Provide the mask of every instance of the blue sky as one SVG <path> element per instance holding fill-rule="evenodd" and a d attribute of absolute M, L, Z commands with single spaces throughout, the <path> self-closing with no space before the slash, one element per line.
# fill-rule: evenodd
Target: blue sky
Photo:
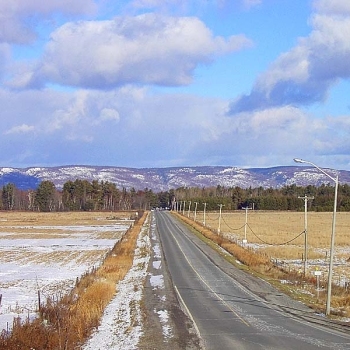
<path fill-rule="evenodd" d="M 0 166 L 13 167 L 52 166 L 74 164 L 137 167 L 155 167 L 221 165 L 244 167 L 267 167 L 281 165 L 294 165 L 293 158 L 303 158 L 322 167 L 350 170 L 350 39 L 350 2 L 346 0 L 142 0 L 123 1 L 97 0 L 49 0 L 12 0 L 0 4 L 0 131 L 2 139 Z"/>

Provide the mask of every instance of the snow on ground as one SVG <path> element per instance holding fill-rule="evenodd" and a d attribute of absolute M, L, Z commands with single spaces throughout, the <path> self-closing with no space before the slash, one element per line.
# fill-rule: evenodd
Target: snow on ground
<path fill-rule="evenodd" d="M 87 350 L 121 349 L 125 350 L 132 349 L 137 349 L 137 345 L 142 334 L 142 318 L 140 302 L 143 295 L 143 288 L 147 275 L 147 271 L 150 258 L 150 241 L 148 231 L 147 220 L 139 235 L 132 267 L 122 281 L 118 283 L 116 287 L 117 293 L 105 310 L 104 314 L 101 320 L 100 325 L 82 349 Z"/>
<path fill-rule="evenodd" d="M 128 223 L 117 223 L 113 225 L 51 226 L 18 226 L 14 228 L 22 233 L 15 233 L 12 226 L 2 227 L 0 238 L 0 330 L 8 330 L 12 328 L 13 319 L 18 317 L 22 319 L 35 317 L 38 306 L 38 291 L 40 291 L 42 303 L 46 297 L 58 298 L 73 287 L 76 279 L 92 268 L 100 265 L 105 255 L 123 235 L 129 227 Z M 101 238 L 106 232 L 110 233 L 110 238 Z"/>
<path fill-rule="evenodd" d="M 111 303 L 107 306 L 98 328 L 82 349 L 85 350 L 103 350 L 107 349 L 112 350 L 127 350 L 138 349 L 138 344 L 140 339 L 143 334 L 143 322 L 140 302 L 143 296 L 143 290 L 147 276 L 150 278 L 150 283 L 155 293 L 160 293 L 165 290 L 164 277 L 161 273 L 154 275 L 147 272 L 151 254 L 153 254 L 153 262 L 152 266 L 157 270 L 161 268 L 161 250 L 159 242 L 155 232 L 156 228 L 155 219 L 151 214 L 150 224 L 147 220 L 139 235 L 132 268 L 130 270 L 123 281 L 116 286 L 117 292 Z M 169 320 L 169 312 L 164 308 L 160 309 L 155 309 L 154 312 L 158 317 L 161 325 L 164 339 L 168 339 L 174 335 Z M 166 299 L 163 294 L 161 301 L 166 305 Z"/>
<path fill-rule="evenodd" d="M 23 321 L 26 317 L 35 318 L 38 307 L 38 289 L 42 295 L 42 302 L 45 296 L 54 297 L 60 297 L 74 286 L 76 279 L 94 267 L 98 267 L 102 262 L 105 255 L 123 235 L 129 226 L 125 222 L 112 225 L 88 226 L 43 226 L 17 227 L 6 226 L 0 233 L 0 294 L 2 298 L 0 309 L 0 329 L 10 330 L 14 319 L 20 317 Z M 83 350 L 121 349 L 126 350 L 137 349 L 138 343 L 143 333 L 143 323 L 140 303 L 143 297 L 143 290 L 147 276 L 154 292 L 158 294 L 163 306 L 154 310 L 162 327 L 163 336 L 165 340 L 171 338 L 173 334 L 166 305 L 164 278 L 161 272 L 161 249 L 156 233 L 156 225 L 154 216 L 150 215 L 146 221 L 138 237 L 133 264 L 125 279 L 116 285 L 116 294 L 106 309 L 98 327 L 84 346 Z M 153 254 L 152 268 L 157 272 L 153 274 L 147 272 L 151 254 Z M 115 232 L 112 238 L 103 238 L 102 232 Z M 13 233 L 14 228 L 22 233 Z"/>
<path fill-rule="evenodd" d="M 160 243 L 159 244 L 158 238 L 155 232 L 155 222 L 151 227 L 151 236 L 153 255 L 153 261 L 152 265 L 155 270 L 160 272 L 150 276 L 150 283 L 155 294 L 156 293 L 161 302 L 158 306 L 160 309 L 154 309 L 154 313 L 158 316 L 162 329 L 162 331 L 165 342 L 170 338 L 173 337 L 173 332 L 169 320 L 169 314 L 167 309 L 166 311 L 166 293 L 164 293 L 165 287 L 163 274 L 161 272 L 161 267 L 162 259 Z"/>

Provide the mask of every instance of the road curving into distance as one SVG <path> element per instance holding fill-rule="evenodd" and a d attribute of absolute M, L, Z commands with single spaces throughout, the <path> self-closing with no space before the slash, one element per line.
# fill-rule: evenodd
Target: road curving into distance
<path fill-rule="evenodd" d="M 160 238 L 164 256 L 172 281 L 184 308 L 192 319 L 207 350 L 214 349 L 218 350 L 233 349 L 252 350 L 267 349 L 271 350 L 296 349 L 328 349 L 341 350 L 350 349 L 350 334 L 327 326 L 327 322 L 314 322 L 312 318 L 302 317 L 306 309 L 300 308 L 286 308 L 286 303 L 273 302 L 268 298 L 262 298 L 263 289 L 260 296 L 251 292 L 246 280 L 242 284 L 239 279 L 248 274 L 243 273 L 223 259 L 218 259 L 218 254 L 195 236 L 186 226 L 167 211 L 155 211 L 156 227 Z M 276 290 L 276 297 L 280 294 Z"/>

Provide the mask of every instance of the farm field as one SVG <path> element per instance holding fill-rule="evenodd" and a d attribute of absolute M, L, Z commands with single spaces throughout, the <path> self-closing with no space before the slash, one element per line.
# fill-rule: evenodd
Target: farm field
<path fill-rule="evenodd" d="M 229 212 L 222 211 L 220 226 L 220 233 L 241 245 L 251 249 L 265 253 L 277 262 L 287 268 L 299 271 L 303 270 L 304 264 L 303 260 L 305 247 L 304 222 L 304 212 L 262 211 L 249 210 L 247 214 L 247 224 L 245 228 L 246 216 L 245 210 Z M 326 212 L 307 212 L 307 254 L 308 258 L 307 273 L 312 275 L 316 270 L 321 271 L 321 282 L 326 280 L 328 273 L 329 256 L 332 226 L 332 213 Z M 336 227 L 334 261 L 333 282 L 343 286 L 350 281 L 350 213 L 344 212 L 338 212 L 336 218 Z M 207 212 L 205 216 L 205 225 L 215 230 L 219 229 L 219 211 L 215 212 Z M 196 212 L 196 221 L 204 222 L 204 212 Z M 190 213 L 190 217 L 194 220 L 194 213 Z M 247 242 L 243 243 L 245 238 Z"/>
<path fill-rule="evenodd" d="M 42 303 L 48 297 L 57 299 L 73 287 L 77 279 L 87 272 L 101 264 L 106 254 L 121 238 L 133 222 L 130 218 L 133 213 L 129 212 L 116 213 L 96 212 L 42 213 L 24 212 L 0 212 L 0 331 L 10 329 L 15 317 L 25 318 L 34 316 L 38 306 L 39 293 Z"/>

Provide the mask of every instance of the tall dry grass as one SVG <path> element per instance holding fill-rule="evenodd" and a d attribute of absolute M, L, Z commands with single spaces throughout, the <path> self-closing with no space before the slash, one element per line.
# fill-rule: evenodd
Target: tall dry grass
<path fill-rule="evenodd" d="M 287 241 L 295 237 L 304 230 L 304 212 L 268 211 L 257 211 L 249 210 L 247 220 L 249 227 L 247 231 L 248 242 L 257 243 L 267 242 L 271 244 L 279 244 Z M 332 217 L 333 213 L 327 212 L 307 212 L 308 240 L 310 246 L 320 248 L 329 247 L 332 224 Z M 245 210 L 239 211 L 223 212 L 221 222 L 221 232 L 235 234 L 241 239 L 244 239 Z M 336 220 L 336 244 L 339 246 L 349 246 L 350 238 L 350 215 L 346 212 L 338 212 Z M 205 217 L 206 225 L 214 230 L 218 229 L 218 220 L 219 214 L 216 212 L 207 212 Z M 203 222 L 204 218 L 203 212 L 197 212 L 196 219 L 199 222 Z M 303 235 L 292 243 L 298 245 L 303 244 Z M 191 212 L 190 218 L 194 219 L 194 214 Z"/>
<path fill-rule="evenodd" d="M 234 240 L 242 241 L 245 237 L 245 233 L 249 244 L 255 244 L 260 251 L 272 257 L 280 259 L 301 259 L 304 254 L 304 212 L 268 211 L 257 211 L 249 210 L 247 218 L 247 227 L 245 232 L 245 210 L 239 211 L 223 212 L 221 222 L 221 234 L 229 236 Z M 333 213 L 327 212 L 307 212 L 307 227 L 308 255 L 309 259 L 322 259 L 327 260 L 330 246 L 332 227 L 332 219 Z M 336 220 L 335 258 L 345 260 L 350 258 L 350 215 L 345 212 L 338 212 Z M 214 231 L 218 230 L 219 212 L 208 212 L 205 217 L 206 225 Z M 204 218 L 203 212 L 198 212 L 196 216 L 196 221 L 203 222 Z M 192 212 L 190 218 L 195 218 Z"/>
<path fill-rule="evenodd" d="M 9 222 L 13 226 L 17 225 L 21 226 L 27 224 L 29 228 L 32 225 L 53 225 L 58 224 L 62 226 L 67 225 L 83 225 L 98 221 L 101 225 L 110 223 L 110 220 L 115 219 L 121 220 L 130 218 L 130 216 L 135 216 L 135 211 L 123 211 L 115 213 L 101 212 L 51 212 L 9 211 L 0 211 L 0 226 L 8 226 Z"/>
<path fill-rule="evenodd" d="M 93 329 L 97 326 L 105 308 L 116 292 L 116 284 L 125 277 L 132 265 L 137 238 L 147 216 L 146 212 L 134 225 L 114 247 L 110 252 L 99 269 L 90 272 L 77 281 L 75 288 L 67 295 L 58 298 L 49 298 L 45 304 L 40 306 L 40 317 L 31 322 L 14 322 L 11 334 L 0 334 L 0 349 L 12 350 L 16 349 L 57 350 L 72 350 L 80 347 L 90 335 Z"/>
<path fill-rule="evenodd" d="M 262 254 L 249 250 L 245 249 L 226 238 L 222 234 L 218 234 L 213 230 L 207 227 L 204 227 L 200 222 L 195 222 L 190 218 L 173 213 L 175 215 L 187 224 L 192 227 L 199 232 L 208 239 L 223 248 L 239 260 L 246 265 L 251 268 L 258 267 L 258 271 L 262 267 L 268 270 L 274 269 L 274 265 L 266 255 L 267 254 Z"/>

